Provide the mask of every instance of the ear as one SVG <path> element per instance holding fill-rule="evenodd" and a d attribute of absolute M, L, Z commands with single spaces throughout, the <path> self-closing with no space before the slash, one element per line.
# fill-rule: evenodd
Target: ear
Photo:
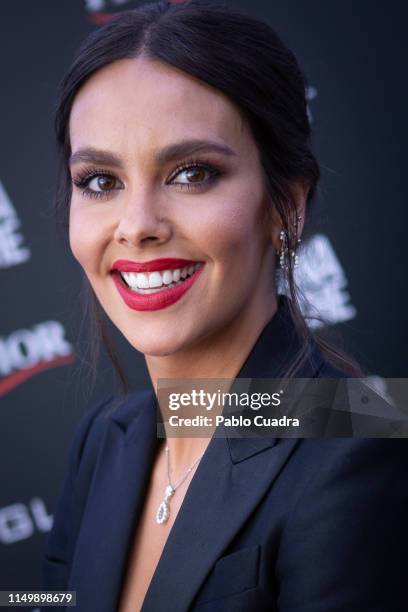
<path fill-rule="evenodd" d="M 307 198 L 310 188 L 310 184 L 305 180 L 299 179 L 290 183 L 288 187 L 294 203 L 296 207 L 296 215 L 302 219 L 297 224 L 298 230 L 297 235 L 299 239 L 302 235 L 305 219 Z M 282 221 L 275 207 L 273 207 L 271 213 L 271 229 L 270 234 L 275 250 L 279 250 L 281 247 L 280 233 L 282 229 Z"/>

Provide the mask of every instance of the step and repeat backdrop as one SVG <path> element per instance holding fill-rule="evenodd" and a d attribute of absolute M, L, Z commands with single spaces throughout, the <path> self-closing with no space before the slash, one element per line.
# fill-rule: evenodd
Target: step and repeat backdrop
<path fill-rule="evenodd" d="M 108 359 L 102 355 L 95 389 L 89 394 L 86 356 L 89 339 L 82 328 L 81 270 L 70 254 L 67 238 L 56 226 L 52 210 L 56 171 L 53 124 L 57 85 L 85 34 L 109 20 L 111 13 L 138 6 L 142 2 L 117 0 L 7 0 L 1 3 L 0 38 L 1 87 L 0 106 L 0 262 L 1 290 L 0 363 L 0 589 L 40 589 L 41 558 L 46 536 L 51 528 L 56 498 L 67 464 L 68 449 L 76 425 L 91 403 L 113 392 L 115 381 Z M 229 3 L 268 20 L 297 55 L 308 79 L 308 108 L 314 131 L 314 147 L 321 165 L 323 177 L 314 212 L 313 226 L 297 271 L 297 279 L 310 302 L 323 315 L 338 340 L 358 359 L 381 388 L 386 377 L 408 377 L 407 344 L 406 235 L 407 231 L 405 150 L 406 96 L 403 2 L 299 2 L 295 0 L 243 0 Z M 112 333 L 134 389 L 150 386 L 143 358 L 132 350 L 114 328 Z"/>

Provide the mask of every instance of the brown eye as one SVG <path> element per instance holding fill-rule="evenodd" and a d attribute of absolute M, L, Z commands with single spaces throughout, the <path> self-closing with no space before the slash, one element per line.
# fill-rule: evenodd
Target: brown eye
<path fill-rule="evenodd" d="M 100 198 L 107 198 L 112 196 L 115 191 L 126 188 L 124 185 L 119 179 L 107 172 L 92 170 L 90 171 L 85 171 L 84 174 L 77 177 L 73 176 L 72 179 L 73 184 L 81 191 L 83 197 Z"/>
<path fill-rule="evenodd" d="M 205 177 L 206 171 L 204 168 L 200 167 L 195 167 L 197 168 L 192 168 L 184 172 L 189 182 L 200 182 L 205 181 Z"/>
<path fill-rule="evenodd" d="M 209 162 L 189 160 L 176 168 L 175 172 L 169 180 L 170 184 L 179 186 L 179 189 L 195 190 L 197 191 L 205 188 L 216 182 L 223 174 L 221 170 Z"/>
<path fill-rule="evenodd" d="M 181 167 L 175 176 L 176 180 L 173 179 L 173 183 L 187 186 L 200 185 L 204 185 L 209 182 L 219 174 L 216 169 L 206 165 L 197 165 L 192 165 Z"/>
<path fill-rule="evenodd" d="M 97 191 L 107 191 L 115 189 L 116 181 L 114 177 L 107 175 L 97 175 L 93 179 L 89 181 L 88 187 L 92 190 Z"/>

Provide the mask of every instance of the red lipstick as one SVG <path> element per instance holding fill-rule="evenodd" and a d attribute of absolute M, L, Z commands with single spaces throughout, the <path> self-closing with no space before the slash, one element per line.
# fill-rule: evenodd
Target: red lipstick
<path fill-rule="evenodd" d="M 124 272 L 147 272 L 160 271 L 168 269 L 170 270 L 180 268 L 192 265 L 196 265 L 197 261 L 188 260 L 179 258 L 161 258 L 159 259 L 152 260 L 145 262 L 139 262 L 121 259 L 114 262 L 112 266 L 111 270 L 118 270 Z"/>
<path fill-rule="evenodd" d="M 170 288 L 163 286 L 163 288 L 151 293 L 146 294 L 130 289 L 122 278 L 119 272 L 149 272 L 167 270 L 171 270 L 197 264 L 200 262 L 185 259 L 167 258 L 153 260 L 146 262 L 137 262 L 126 260 L 117 260 L 113 265 L 111 269 L 112 277 L 118 291 L 127 306 L 138 311 L 152 311 L 161 309 L 170 306 L 179 300 L 194 284 L 202 272 L 204 265 L 193 272 L 193 274 L 175 286 Z"/>

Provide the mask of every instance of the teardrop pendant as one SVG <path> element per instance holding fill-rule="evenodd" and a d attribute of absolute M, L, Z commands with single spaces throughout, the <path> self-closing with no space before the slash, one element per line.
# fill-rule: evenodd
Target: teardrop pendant
<path fill-rule="evenodd" d="M 175 490 L 170 484 L 166 487 L 164 500 L 161 502 L 157 510 L 156 517 L 156 521 L 158 524 L 162 524 L 166 522 L 170 516 L 170 512 L 169 499 L 175 494 Z"/>
<path fill-rule="evenodd" d="M 173 496 L 176 490 L 187 478 L 202 457 L 204 453 L 200 455 L 192 465 L 188 469 L 181 480 L 174 486 L 171 484 L 170 477 L 169 450 L 168 446 L 165 446 L 166 459 L 167 463 L 167 470 L 168 484 L 166 487 L 163 501 L 159 505 L 156 512 L 156 521 L 158 524 L 162 524 L 166 523 L 169 518 L 170 514 L 170 500 Z"/>
<path fill-rule="evenodd" d="M 162 524 L 166 522 L 170 516 L 169 505 L 166 500 L 163 500 L 160 504 L 157 510 L 156 517 L 156 521 L 158 524 Z"/>

